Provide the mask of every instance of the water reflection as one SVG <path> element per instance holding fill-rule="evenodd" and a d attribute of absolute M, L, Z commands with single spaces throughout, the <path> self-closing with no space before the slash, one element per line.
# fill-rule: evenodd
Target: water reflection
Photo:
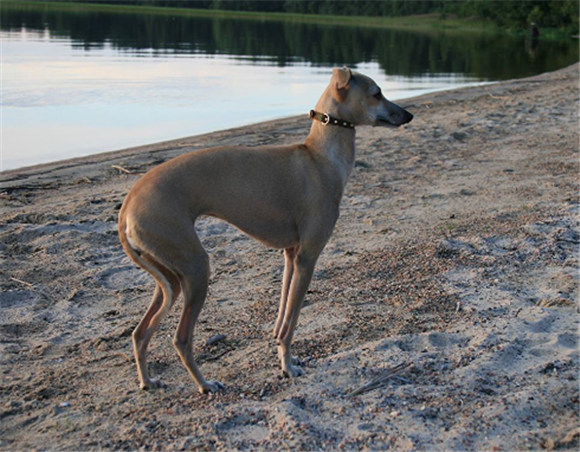
<path fill-rule="evenodd" d="M 506 79 L 553 69 L 572 63 L 577 59 L 578 41 L 544 42 L 531 54 L 525 51 L 525 42 L 519 38 L 490 34 L 460 34 L 441 31 L 420 33 L 397 30 L 298 23 L 199 17 L 177 17 L 169 15 L 123 14 L 83 11 L 81 7 L 62 10 L 15 7 L 4 6 L 0 22 L 1 30 L 45 30 L 54 39 L 70 39 L 73 48 L 92 51 L 106 48 L 108 44 L 120 51 L 142 56 L 160 55 L 169 56 L 198 54 L 235 56 L 246 62 L 275 64 L 281 67 L 307 62 L 317 66 L 326 66 L 339 63 L 348 65 L 376 61 L 386 73 L 413 76 L 429 73 L 460 73 L 486 80 Z"/>
<path fill-rule="evenodd" d="M 64 10 L 29 8 L 3 2 L 0 23 L 3 52 L 4 169 L 78 155 L 100 152 L 302 113 L 310 109 L 326 85 L 332 66 L 347 64 L 374 78 L 393 99 L 464 84 L 518 77 L 556 69 L 578 60 L 578 42 L 542 42 L 533 49 L 522 40 L 493 35 L 459 35 L 451 33 L 416 33 L 378 29 L 283 22 L 269 22 L 155 15 L 89 12 L 69 6 Z"/>

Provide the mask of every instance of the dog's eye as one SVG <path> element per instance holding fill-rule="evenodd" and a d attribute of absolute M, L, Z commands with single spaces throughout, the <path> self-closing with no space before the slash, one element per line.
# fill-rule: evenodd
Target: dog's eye
<path fill-rule="evenodd" d="M 381 100 L 382 98 L 382 92 L 379 90 L 373 97 L 378 100 Z"/>

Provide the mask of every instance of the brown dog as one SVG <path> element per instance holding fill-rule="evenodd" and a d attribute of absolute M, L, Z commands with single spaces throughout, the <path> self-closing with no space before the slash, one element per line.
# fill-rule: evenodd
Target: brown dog
<path fill-rule="evenodd" d="M 132 335 L 141 388 L 160 387 L 159 381 L 149 378 L 146 361 L 147 346 L 160 321 L 183 291 L 184 307 L 174 341 L 177 351 L 201 392 L 215 391 L 222 387 L 221 383 L 204 379 L 193 358 L 192 342 L 194 327 L 206 297 L 209 278 L 209 259 L 194 229 L 195 220 L 202 215 L 213 216 L 228 222 L 267 246 L 284 250 L 285 264 L 279 313 L 274 331 L 283 373 L 292 378 L 303 374 L 303 370 L 292 362 L 290 346 L 301 308 L 318 257 L 327 243 L 339 215 L 339 207 L 344 188 L 355 163 L 355 127 L 360 125 L 397 127 L 411 121 L 413 116 L 405 110 L 387 100 L 376 83 L 366 76 L 344 69 L 334 69 L 330 83 L 311 114 L 313 124 L 305 143 L 295 146 L 223 147 L 195 151 L 171 160 L 153 169 L 138 181 L 125 200 L 120 213 L 118 227 L 121 244 L 129 257 L 153 276 L 157 284 L 151 305 Z"/>

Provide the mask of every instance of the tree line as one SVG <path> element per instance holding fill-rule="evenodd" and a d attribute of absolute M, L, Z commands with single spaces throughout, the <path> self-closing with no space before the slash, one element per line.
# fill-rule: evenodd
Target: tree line
<path fill-rule="evenodd" d="M 476 0 L 307 0 L 267 1 L 263 0 L 114 0 L 123 4 L 220 10 L 331 15 L 390 17 L 413 15 L 437 14 L 443 17 L 453 15 L 463 18 L 474 18 L 487 19 L 501 27 L 513 29 L 526 29 L 534 22 L 540 27 L 555 28 L 578 34 L 579 22 L 579 0 L 530 0 L 526 1 L 510 0 L 498 1 Z M 75 0 L 80 2 L 99 3 L 110 3 L 112 0 Z"/>

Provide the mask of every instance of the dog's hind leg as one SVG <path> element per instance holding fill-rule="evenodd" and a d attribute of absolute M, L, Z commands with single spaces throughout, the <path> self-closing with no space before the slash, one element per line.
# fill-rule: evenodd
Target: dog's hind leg
<path fill-rule="evenodd" d="M 138 370 L 141 389 L 145 389 L 161 387 L 161 381 L 149 377 L 146 358 L 148 345 L 151 338 L 157 329 L 161 321 L 179 295 L 180 291 L 180 285 L 178 279 L 167 271 L 162 271 L 165 281 L 157 281 L 157 283 L 154 294 L 150 305 L 145 315 L 132 334 L 134 353 Z"/>
<path fill-rule="evenodd" d="M 174 344 L 183 363 L 193 378 L 198 388 L 201 393 L 214 392 L 224 387 L 222 383 L 215 381 L 206 381 L 200 371 L 193 357 L 193 336 L 195 324 L 205 301 L 209 282 L 210 270 L 208 255 L 202 247 L 197 236 L 193 237 L 195 247 L 192 253 L 187 256 L 187 266 L 180 269 L 183 273 L 180 277 L 184 298 L 184 307 L 174 339 Z"/>

